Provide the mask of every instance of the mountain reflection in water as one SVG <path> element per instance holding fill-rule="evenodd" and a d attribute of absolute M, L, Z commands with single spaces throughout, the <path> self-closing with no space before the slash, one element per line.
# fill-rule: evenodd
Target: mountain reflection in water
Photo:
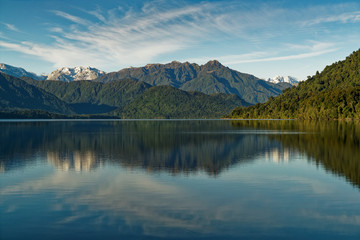
<path fill-rule="evenodd" d="M 270 150 L 280 148 L 280 144 L 276 141 L 271 140 L 264 134 L 259 135 L 246 128 L 246 134 L 233 128 L 228 122 L 224 127 L 224 121 L 194 121 L 191 125 L 184 121 L 121 121 L 117 122 L 64 122 L 2 123 L 2 128 L 6 130 L 3 135 L 1 147 L 1 160 L 4 171 L 31 163 L 27 161 L 34 161 L 34 154 L 43 154 L 48 161 L 63 170 L 75 169 L 77 171 L 94 169 L 105 163 L 118 164 L 128 168 L 141 167 L 151 171 L 165 170 L 175 174 L 179 172 L 186 173 L 202 170 L 214 176 L 235 163 L 251 161 L 251 157 Z"/>
<path fill-rule="evenodd" d="M 31 164 L 41 156 L 60 170 L 90 171 L 106 164 L 115 164 L 128 168 L 143 168 L 149 171 L 167 171 L 173 174 L 203 171 L 215 176 L 235 164 L 249 163 L 259 155 L 263 155 L 268 159 L 274 162 L 289 162 L 294 151 L 307 155 L 310 160 L 330 171 L 344 177 L 353 184 L 360 186 L 360 124 L 356 122 L 325 122 L 277 121 L 252 121 L 193 121 L 191 125 L 186 121 L 93 121 L 83 122 L 79 121 L 51 122 L 1 122 L 2 135 L 0 141 L 0 170 L 7 171 Z"/>

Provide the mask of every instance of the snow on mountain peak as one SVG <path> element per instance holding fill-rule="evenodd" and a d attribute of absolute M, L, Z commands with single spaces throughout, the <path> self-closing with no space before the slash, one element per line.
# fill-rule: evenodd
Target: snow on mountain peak
<path fill-rule="evenodd" d="M 278 75 L 272 78 L 268 78 L 266 81 L 277 84 L 278 83 L 284 83 L 282 82 L 288 83 L 292 85 L 296 85 L 300 82 L 295 78 L 290 76 L 280 76 Z"/>
<path fill-rule="evenodd" d="M 63 67 L 58 69 L 54 71 L 48 75 L 47 80 L 55 80 L 67 82 L 77 81 L 84 80 L 93 80 L 100 76 L 104 75 L 106 73 L 102 71 L 95 68 L 89 67 L 78 66 L 78 67 L 71 68 Z"/>
<path fill-rule="evenodd" d="M 2 63 L 0 63 L 0 72 L 16 77 L 28 77 L 32 78 L 36 80 L 42 80 L 46 79 L 46 76 L 39 76 L 34 73 L 26 71 L 25 69 L 18 67 L 16 67 Z"/>

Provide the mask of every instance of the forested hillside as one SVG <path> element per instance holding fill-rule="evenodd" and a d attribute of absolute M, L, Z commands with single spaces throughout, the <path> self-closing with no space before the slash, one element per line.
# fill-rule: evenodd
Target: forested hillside
<path fill-rule="evenodd" d="M 271 97 L 265 104 L 259 104 L 245 108 L 239 107 L 233 110 L 229 117 L 233 118 L 254 119 L 323 119 L 340 119 L 353 118 L 360 119 L 360 50 L 354 52 L 343 61 L 340 61 L 326 67 L 321 73 L 317 72 L 314 76 L 309 77 L 307 81 L 301 82 L 298 86 L 284 90 L 282 94 L 276 97 Z"/>
<path fill-rule="evenodd" d="M 111 82 L 106 84 L 97 82 L 89 81 L 62 82 L 60 81 L 35 81 L 31 79 L 26 79 L 26 81 L 44 90 L 53 94 L 60 99 L 72 105 L 78 114 L 90 114 L 105 113 L 123 107 L 137 98 L 148 88 L 152 86 L 148 84 L 128 79 L 123 79 L 125 80 Z"/>
<path fill-rule="evenodd" d="M 70 105 L 63 101 L 62 101 L 52 94 L 46 91 L 36 87 L 22 80 L 0 72 L 0 111 L 8 111 L 26 109 L 34 109 L 53 112 L 58 113 L 70 114 L 75 113 Z"/>
<path fill-rule="evenodd" d="M 239 104 L 247 107 L 249 104 L 236 95 L 217 94 L 209 95 L 198 92 L 187 92 L 168 86 L 159 86 L 157 87 L 153 87 L 148 89 L 137 99 L 123 108 L 119 114 L 124 118 L 205 118 L 216 118 L 225 114 L 231 110 L 232 106 Z"/>

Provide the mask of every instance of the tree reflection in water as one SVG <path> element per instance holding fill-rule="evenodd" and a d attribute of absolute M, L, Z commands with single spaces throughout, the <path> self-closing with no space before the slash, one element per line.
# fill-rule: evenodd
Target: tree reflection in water
<path fill-rule="evenodd" d="M 181 173 L 186 174 L 204 171 L 210 175 L 216 176 L 226 169 L 236 164 L 249 163 L 261 155 L 273 161 L 290 161 L 293 151 L 306 154 L 309 159 L 322 166 L 327 170 L 344 177 L 349 181 L 359 187 L 360 183 L 360 123 L 353 121 L 314 122 L 294 121 L 260 121 L 242 120 L 240 121 L 105 121 L 5 122 L 0 123 L 2 131 L 0 142 L 0 170 L 6 171 L 30 164 L 41 156 L 56 167 L 62 170 L 89 171 L 100 167 L 104 164 L 113 164 L 128 168 L 143 168 L 149 171 L 167 171 L 173 174 Z"/>
<path fill-rule="evenodd" d="M 287 134 L 269 135 L 269 138 L 279 141 L 284 148 L 289 148 L 307 155 L 308 159 L 316 162 L 316 164 L 323 166 L 326 170 L 344 177 L 353 184 L 360 188 L 360 121 L 330 121 L 326 122 L 304 121 L 253 121 L 247 120 L 245 121 L 231 121 L 232 125 L 240 128 L 249 127 L 256 129 L 260 129 L 302 132 L 305 134 L 292 135 L 294 134 Z"/>

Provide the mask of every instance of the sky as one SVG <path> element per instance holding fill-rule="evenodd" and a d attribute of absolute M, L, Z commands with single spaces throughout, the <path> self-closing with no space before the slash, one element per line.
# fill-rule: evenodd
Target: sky
<path fill-rule="evenodd" d="M 130 67 L 140 67 L 150 63 L 166 63 L 175 61 L 204 64 L 210 60 L 218 60 L 224 65 L 241 72 L 252 74 L 260 78 L 266 78 L 278 75 L 289 75 L 303 80 L 335 62 L 343 59 L 360 48 L 360 1 L 356 0 L 314 0 L 310 1 L 278 0 L 191 1 L 187 0 L 119 0 L 115 1 L 105 0 L 0 0 L 0 63 L 5 63 L 16 67 L 20 67 L 37 74 L 47 74 L 60 67 L 91 66 L 107 72 L 111 72 Z"/>

